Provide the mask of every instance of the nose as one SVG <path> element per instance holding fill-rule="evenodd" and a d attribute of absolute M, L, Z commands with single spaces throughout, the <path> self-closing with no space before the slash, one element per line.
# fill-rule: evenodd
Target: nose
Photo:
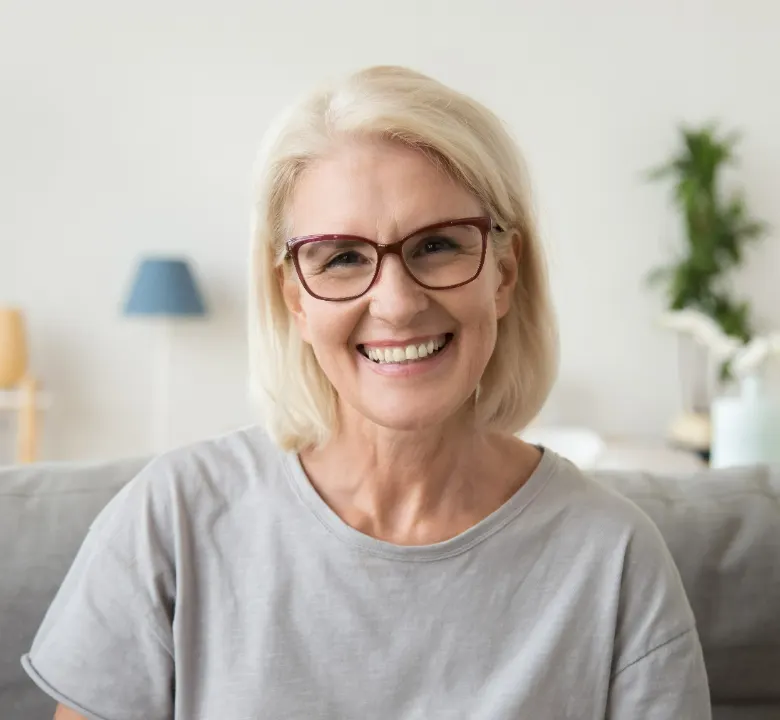
<path fill-rule="evenodd" d="M 379 274 L 369 292 L 370 310 L 371 315 L 384 321 L 394 327 L 403 327 L 411 325 L 414 317 L 428 308 L 429 300 L 425 290 L 412 279 L 404 267 L 400 258 L 394 255 L 387 255 L 382 260 L 379 270 Z"/>

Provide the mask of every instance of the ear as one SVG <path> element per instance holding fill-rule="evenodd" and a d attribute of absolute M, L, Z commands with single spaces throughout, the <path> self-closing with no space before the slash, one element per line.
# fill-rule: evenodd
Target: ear
<path fill-rule="evenodd" d="M 518 279 L 520 261 L 522 249 L 522 238 L 519 232 L 514 231 L 510 246 L 504 256 L 498 260 L 498 283 L 495 296 L 497 317 L 502 318 L 507 314 L 511 306 L 512 299 Z"/>
<path fill-rule="evenodd" d="M 302 288 L 297 278 L 293 272 L 285 271 L 285 267 L 280 267 L 276 269 L 277 279 L 280 285 L 286 307 L 292 316 L 304 341 L 310 343 L 308 328 L 307 317 L 301 301 Z"/>

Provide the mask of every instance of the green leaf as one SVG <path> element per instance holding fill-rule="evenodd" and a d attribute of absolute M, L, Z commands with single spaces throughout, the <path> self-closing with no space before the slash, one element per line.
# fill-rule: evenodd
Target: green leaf
<path fill-rule="evenodd" d="M 679 144 L 674 154 L 665 162 L 647 171 L 648 179 L 670 181 L 674 205 L 678 208 L 685 232 L 685 244 L 679 259 L 669 265 L 653 269 L 647 276 L 647 284 L 654 286 L 663 285 L 671 309 L 694 307 L 712 317 L 725 332 L 746 341 L 752 334 L 749 303 L 732 300 L 724 288 L 730 273 L 743 262 L 747 246 L 765 235 L 769 227 L 764 222 L 750 217 L 743 197 L 738 193 L 724 199 L 719 190 L 719 179 L 724 165 L 737 162 L 735 149 L 741 139 L 739 131 L 721 132 L 716 122 L 712 121 L 697 127 L 678 126 Z"/>

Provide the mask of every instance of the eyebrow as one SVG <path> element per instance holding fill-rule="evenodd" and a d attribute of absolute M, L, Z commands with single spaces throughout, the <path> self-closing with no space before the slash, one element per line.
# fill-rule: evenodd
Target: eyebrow
<path fill-rule="evenodd" d="M 287 242 L 288 247 L 292 245 L 299 245 L 303 246 L 312 244 L 304 241 L 311 239 L 318 239 L 322 242 L 332 243 L 333 247 L 337 249 L 353 246 L 360 241 L 367 241 L 372 244 L 383 246 L 392 245 L 407 239 L 419 233 L 431 230 L 447 230 L 440 225 L 459 220 L 473 219 L 463 217 L 450 220 L 440 220 L 423 225 L 391 242 L 384 242 L 349 232 L 337 233 L 339 232 L 308 234 L 290 238 Z M 488 217 L 491 221 L 491 231 L 505 232 L 501 225 L 495 222 L 490 215 L 472 217 Z"/>
<path fill-rule="evenodd" d="M 313 235 L 308 237 L 319 240 L 319 243 L 326 243 L 336 248 L 346 248 L 365 241 L 369 239 L 361 236 L 342 235 L 334 233 L 330 234 L 324 234 L 321 236 Z M 313 243 L 307 243 L 307 245 L 311 245 Z"/>
<path fill-rule="evenodd" d="M 333 234 L 331 236 L 319 238 L 316 242 L 308 242 L 302 241 L 298 244 L 301 252 L 312 254 L 318 253 L 344 250 L 351 249 L 364 242 L 368 239 L 357 236 L 344 237 Z M 316 235 L 306 237 L 317 239 Z"/>

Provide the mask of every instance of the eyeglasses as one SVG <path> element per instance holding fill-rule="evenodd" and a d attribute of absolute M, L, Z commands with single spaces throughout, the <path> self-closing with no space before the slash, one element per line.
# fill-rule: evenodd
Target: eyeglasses
<path fill-rule="evenodd" d="M 292 259 L 300 281 L 309 294 L 318 299 L 330 301 L 345 301 L 355 299 L 363 295 L 372 287 L 378 276 L 382 260 L 385 255 L 394 254 L 400 258 L 407 273 L 417 284 L 427 289 L 440 290 L 456 288 L 472 282 L 480 274 L 485 259 L 488 235 L 491 230 L 502 231 L 489 217 L 473 217 L 442 222 L 427 226 L 392 244 L 381 244 L 359 236 L 336 234 L 307 235 L 288 240 L 286 258 Z"/>

